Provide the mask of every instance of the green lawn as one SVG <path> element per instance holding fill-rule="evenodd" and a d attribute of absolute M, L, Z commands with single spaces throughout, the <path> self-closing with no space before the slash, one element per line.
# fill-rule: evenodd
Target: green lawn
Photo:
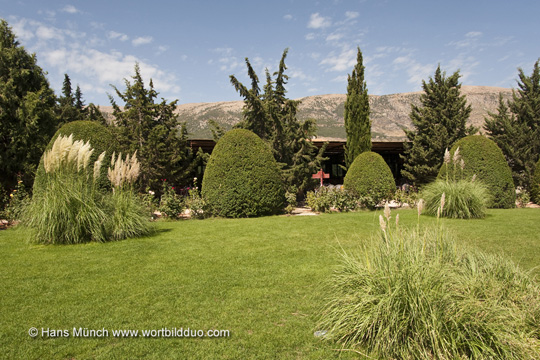
<path fill-rule="evenodd" d="M 318 311 L 323 303 L 323 283 L 339 263 L 338 249 L 350 250 L 378 231 L 378 212 L 356 213 L 232 220 L 218 219 L 198 221 L 158 222 L 154 236 L 111 243 L 62 246 L 39 246 L 25 244 L 28 231 L 18 228 L 0 232 L 0 344 L 4 358 L 212 358 L 238 359 L 243 358 L 349 358 L 358 354 L 335 351 L 339 346 L 314 338 Z M 540 209 L 515 209 L 511 210 L 490 210 L 487 218 L 482 220 L 444 220 L 445 226 L 453 231 L 461 242 L 492 252 L 503 252 L 528 270 L 540 265 Z M 151 330 L 164 328 L 227 329 L 231 335 L 226 338 L 122 338 L 110 336 L 102 338 L 61 338 L 30 337 L 27 330 L 32 327 L 70 330 L 74 328 Z M 392 214 L 400 213 L 400 224 L 416 226 L 416 211 L 402 210 Z M 422 216 L 421 223 L 435 222 L 434 218 Z"/>

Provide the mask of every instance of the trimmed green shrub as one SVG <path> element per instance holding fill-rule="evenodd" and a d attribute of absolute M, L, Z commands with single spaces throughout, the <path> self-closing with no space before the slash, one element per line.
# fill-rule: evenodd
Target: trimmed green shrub
<path fill-rule="evenodd" d="M 476 181 L 462 180 L 454 181 L 438 180 L 434 182 L 426 185 L 422 191 L 422 196 L 425 202 L 425 213 L 429 215 L 437 215 L 437 210 L 441 205 L 443 193 L 445 195 L 441 216 L 443 217 L 465 219 L 476 218 L 481 218 L 485 217 L 487 205 L 490 201 L 490 196 L 486 187 L 483 183 Z"/>
<path fill-rule="evenodd" d="M 360 243 L 360 250 L 342 254 L 341 265 L 328 280 L 326 300 L 317 329 L 326 341 L 337 341 L 342 348 L 358 352 L 371 359 L 538 359 L 538 340 L 540 321 L 540 287 L 531 274 L 499 255 L 486 254 L 475 249 L 458 246 L 456 241 L 440 226 L 432 226 L 422 230 L 393 226 L 394 222 L 389 213 L 387 219 L 380 217 L 382 235 Z"/>
<path fill-rule="evenodd" d="M 392 197 L 396 187 L 394 178 L 390 169 L 380 154 L 372 152 L 365 152 L 358 155 L 348 170 L 344 180 L 343 188 L 350 191 L 361 198 L 362 203 L 369 208 L 374 208 L 382 201 Z"/>
<path fill-rule="evenodd" d="M 473 135 L 461 139 L 454 144 L 449 152 L 452 158 L 459 146 L 459 154 L 463 160 L 465 165 L 463 169 L 457 164 L 449 164 L 441 166 L 438 177 L 440 179 L 470 179 L 476 174 L 476 180 L 483 182 L 486 186 L 491 197 L 487 205 L 490 208 L 511 208 L 515 207 L 515 189 L 512 177 L 512 173 L 500 148 L 491 140 L 481 135 Z"/>
<path fill-rule="evenodd" d="M 100 123 L 93 121 L 73 121 L 62 126 L 51 139 L 45 150 L 46 151 L 50 150 L 56 140 L 60 135 L 65 136 L 73 135 L 73 141 L 80 140 L 85 142 L 89 141 L 94 151 L 90 159 L 90 163 L 94 163 L 102 152 L 107 151 L 104 160 L 104 164 L 110 163 L 113 152 L 119 153 L 119 144 L 109 129 Z M 44 179 L 46 175 L 43 165 L 43 157 L 36 172 L 34 183 L 33 192 L 39 192 L 43 187 Z M 97 183 L 98 188 L 110 189 L 110 183 L 107 178 L 107 167 L 103 165 Z"/>
<path fill-rule="evenodd" d="M 531 200 L 536 204 L 540 204 L 540 158 L 538 162 L 537 161 L 531 184 L 531 190 L 530 194 L 531 196 Z"/>
<path fill-rule="evenodd" d="M 280 176 L 280 171 L 269 147 L 256 135 L 250 131 L 242 129 L 236 129 L 228 132 L 219 140 L 211 155 L 206 168 L 202 184 L 202 195 L 206 202 L 207 210 L 211 215 L 237 218 L 276 214 L 282 211 L 285 206 L 285 192 Z"/>

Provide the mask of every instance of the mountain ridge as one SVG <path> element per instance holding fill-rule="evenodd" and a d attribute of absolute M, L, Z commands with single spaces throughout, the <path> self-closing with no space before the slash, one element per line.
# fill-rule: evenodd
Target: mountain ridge
<path fill-rule="evenodd" d="M 411 104 L 420 105 L 420 96 L 423 91 L 382 95 L 369 95 L 370 109 L 370 116 L 372 123 L 372 135 L 373 141 L 402 141 L 406 139 L 403 129 L 414 129 L 409 116 L 411 109 Z M 203 103 L 191 103 L 178 105 L 176 110 L 179 122 L 186 122 L 190 139 L 212 139 L 211 129 L 209 121 L 213 120 L 226 130 L 231 128 L 242 119 L 243 100 L 234 101 Z M 301 101 L 297 114 L 297 118 L 302 121 L 308 118 L 314 118 L 318 126 L 317 139 L 342 141 L 346 139 L 343 116 L 346 94 L 326 94 L 309 96 L 297 99 Z M 467 103 L 471 105 L 472 111 L 468 123 L 481 129 L 488 112 L 497 112 L 499 93 L 503 95 L 503 99 L 510 99 L 513 90 L 508 88 L 462 85 L 461 94 L 467 96 Z M 101 110 L 108 118 L 112 118 L 112 106 L 101 106 Z"/>

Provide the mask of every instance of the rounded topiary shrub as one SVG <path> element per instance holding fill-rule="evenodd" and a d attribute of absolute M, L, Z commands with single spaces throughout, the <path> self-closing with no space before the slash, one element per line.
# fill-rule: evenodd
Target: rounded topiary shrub
<path fill-rule="evenodd" d="M 80 140 L 85 142 L 89 141 L 94 151 L 90 159 L 90 163 L 94 163 L 102 152 L 107 151 L 103 163 L 104 164 L 110 164 L 111 159 L 113 152 L 119 153 L 119 144 L 109 129 L 100 123 L 93 121 L 75 121 L 64 124 L 51 139 L 45 150 L 46 151 L 51 149 L 54 143 L 59 136 L 66 136 L 73 135 L 73 141 Z M 41 159 L 39 166 L 36 172 L 33 191 L 35 192 L 41 190 L 46 174 L 43 165 L 43 159 Z M 110 184 L 107 178 L 107 166 L 102 166 L 100 178 L 96 181 L 100 188 L 110 188 Z"/>
<path fill-rule="evenodd" d="M 540 158 L 538 162 L 537 161 L 531 184 L 531 200 L 536 204 L 540 204 Z"/>
<path fill-rule="evenodd" d="M 491 140 L 481 135 L 473 135 L 461 139 L 454 144 L 449 152 L 452 159 L 459 146 L 459 155 L 464 165 L 463 169 L 459 164 L 454 165 L 453 160 L 448 164 L 443 164 L 440 170 L 438 178 L 445 180 L 448 176 L 448 180 L 472 179 L 476 174 L 476 180 L 482 182 L 487 188 L 490 198 L 487 206 L 490 208 L 513 208 L 515 205 L 515 189 L 511 171 L 500 148 Z"/>
<path fill-rule="evenodd" d="M 343 185 L 345 189 L 349 190 L 356 194 L 367 207 L 373 208 L 382 201 L 391 197 L 395 191 L 395 180 L 389 167 L 381 155 L 373 152 L 365 152 L 358 155 L 348 170 L 345 177 Z"/>
<path fill-rule="evenodd" d="M 280 171 L 269 147 L 256 135 L 251 131 L 240 129 L 236 129 L 228 132 L 221 138 L 215 147 L 208 162 L 204 175 L 202 185 L 202 195 L 206 202 L 207 210 L 211 215 L 227 217 L 249 217 L 274 214 L 281 212 L 285 205 L 285 193 L 280 175 Z"/>

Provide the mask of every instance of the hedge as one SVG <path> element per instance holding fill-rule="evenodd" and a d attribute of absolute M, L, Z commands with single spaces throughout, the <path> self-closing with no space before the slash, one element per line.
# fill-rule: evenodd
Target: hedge
<path fill-rule="evenodd" d="M 373 152 L 365 152 L 358 155 L 348 170 L 344 180 L 344 188 L 351 191 L 361 198 L 362 202 L 369 207 L 373 208 L 378 205 L 381 201 L 388 199 L 394 194 L 396 185 L 391 170 L 381 155 Z"/>
<path fill-rule="evenodd" d="M 285 194 L 279 168 L 268 146 L 256 135 L 250 131 L 242 129 L 228 131 L 217 143 L 211 155 L 204 173 L 202 185 L 202 195 L 206 202 L 206 209 L 210 215 L 237 218 L 276 214 L 284 210 L 285 202 Z"/>
<path fill-rule="evenodd" d="M 488 204 L 488 208 L 511 208 L 515 207 L 515 189 L 511 171 L 500 148 L 493 141 L 482 135 L 472 135 L 461 139 L 454 144 L 449 152 L 452 157 L 459 146 L 459 153 L 464 162 L 464 166 L 463 171 L 459 165 L 455 167 L 451 162 L 448 166 L 442 165 L 437 178 L 445 179 L 447 175 L 451 178 L 455 177 L 459 178 L 470 179 L 476 174 L 476 180 L 484 183 L 487 187 L 490 198 Z"/>

